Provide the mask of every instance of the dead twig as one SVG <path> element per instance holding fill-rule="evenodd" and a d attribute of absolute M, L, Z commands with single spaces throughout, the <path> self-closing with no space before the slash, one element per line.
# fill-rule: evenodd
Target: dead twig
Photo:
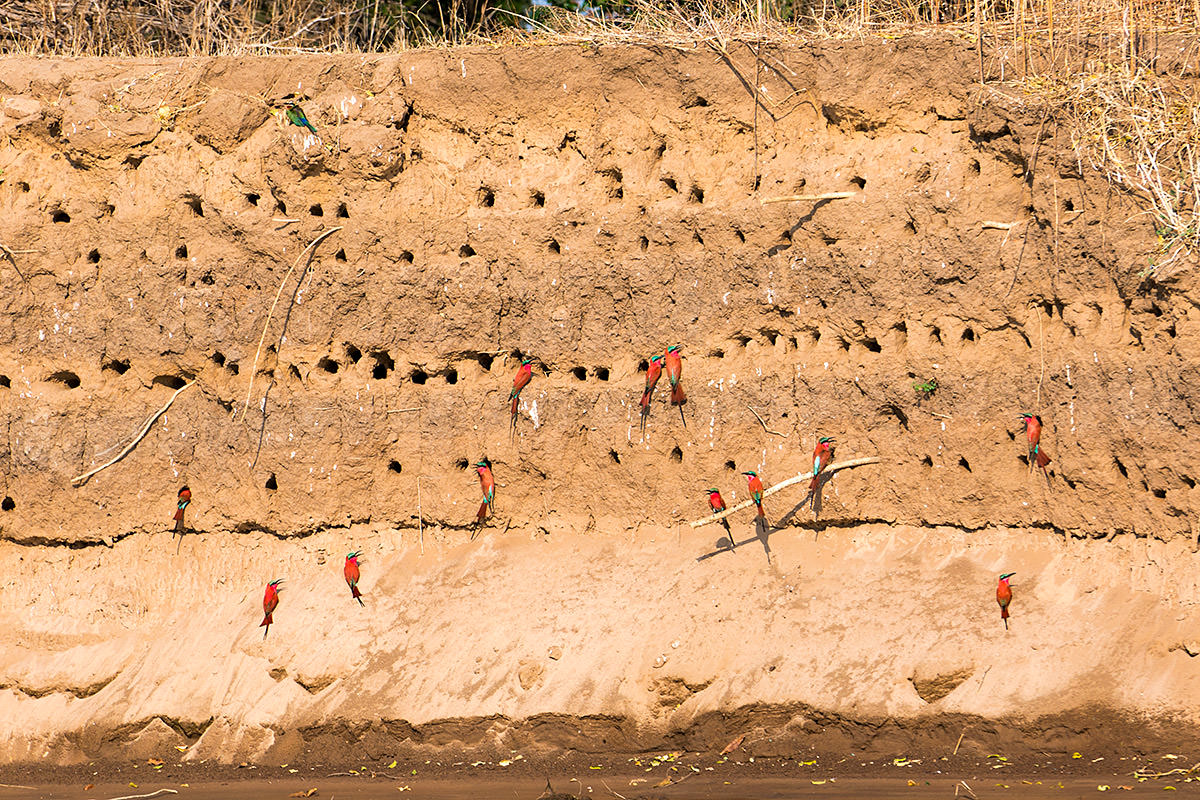
<path fill-rule="evenodd" d="M 272 218 L 271 221 L 275 223 L 279 223 L 283 225 L 295 223 L 299 223 L 301 220 L 297 218 Z"/>
<path fill-rule="evenodd" d="M 422 407 L 411 407 L 401 409 L 389 410 L 384 413 L 389 414 L 402 413 L 413 412 L 417 412 L 422 410 Z"/>
<path fill-rule="evenodd" d="M 156 420 L 167 411 L 179 394 L 195 384 L 194 380 L 176 390 L 166 404 L 148 418 L 134 439 L 114 458 L 102 465 L 90 471 L 72 479 L 72 485 L 77 487 L 83 485 L 89 478 L 124 458 L 145 436 Z"/>
<path fill-rule="evenodd" d="M 1023 223 L 1025 220 L 1021 220 L 1012 222 L 1002 222 L 985 220 L 981 222 L 981 229 L 993 229 L 1009 231 L 1014 227 Z"/>
<path fill-rule="evenodd" d="M 958 750 L 965 735 L 966 730 L 964 729 L 957 741 L 954 749 L 951 755 L 957 755 Z"/>
<path fill-rule="evenodd" d="M 717 513 L 690 523 L 691 528 L 695 528 L 722 520 L 736 512 L 749 507 L 754 504 L 755 500 L 751 499 Z M 880 463 L 881 459 L 877 457 L 865 457 L 832 464 L 823 471 L 821 475 L 829 475 L 841 470 L 868 464 Z M 811 471 L 805 471 L 800 474 L 769 487 L 763 493 L 764 498 L 798 482 L 813 478 Z"/>
<path fill-rule="evenodd" d="M 161 789 L 154 792 L 146 794 L 127 795 L 108 799 L 111 800 L 143 800 L 146 798 L 152 798 L 164 794 L 178 794 L 178 790 L 170 789 Z"/>
<path fill-rule="evenodd" d="M 342 225 L 327 230 L 315 238 L 304 250 L 289 269 L 280 282 L 275 298 L 266 318 L 252 367 L 248 389 L 242 412 L 243 421 L 248 411 L 248 406 L 252 393 L 257 367 L 270 323 L 282 293 L 283 289 L 292 273 L 298 264 L 307 258 L 311 259 L 311 255 L 317 245 L 326 238 L 336 232 L 342 230 Z"/>
<path fill-rule="evenodd" d="M 847 199 L 856 196 L 859 192 L 832 192 L 823 194 L 811 195 L 793 195 L 765 198 L 760 199 L 760 205 L 787 202 L 819 201 L 828 200 Z"/>
<path fill-rule="evenodd" d="M 786 434 L 769 429 L 765 422 L 754 408 L 747 403 L 746 406 L 752 413 L 760 423 L 766 433 L 776 435 L 786 438 Z"/>

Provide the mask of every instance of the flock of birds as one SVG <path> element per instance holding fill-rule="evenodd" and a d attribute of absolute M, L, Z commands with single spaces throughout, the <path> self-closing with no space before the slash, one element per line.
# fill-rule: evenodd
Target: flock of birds
<path fill-rule="evenodd" d="M 648 360 L 645 387 L 640 400 L 640 412 L 643 435 L 650 412 L 652 398 L 662 373 L 666 372 L 670 386 L 670 404 L 678 407 L 685 427 L 683 407 L 687 400 L 682 383 L 682 364 L 681 345 L 670 345 L 662 355 L 656 355 Z M 494 509 L 495 483 L 490 460 L 485 456 L 473 465 L 479 477 L 482 499 L 477 515 L 473 539 Z M 835 439 L 826 436 L 818 439 L 813 455 L 810 495 L 813 499 L 821 485 L 832 477 L 828 469 L 834 457 Z M 1038 466 L 1049 481 L 1047 467 L 1051 460 L 1040 447 L 1042 420 L 1037 416 L 1023 412 L 1020 416 L 1025 426 L 1030 467 Z M 515 436 L 518 419 L 518 405 L 521 393 L 532 379 L 534 358 L 522 357 L 508 399 L 510 406 L 510 433 Z M 346 554 L 343 572 L 353 600 L 364 606 L 359 587 L 361 550 Z M 769 528 L 762 503 L 764 492 L 763 482 L 754 470 L 741 472 L 747 479 L 749 493 L 756 507 L 756 527 Z M 264 618 L 260 624 L 266 637 L 278 604 L 282 578 L 267 583 L 263 600 Z M 1009 608 L 1013 595 L 1009 580 L 1015 573 L 1000 574 L 996 595 L 1005 629 L 1008 630 Z M 179 489 L 175 514 L 175 533 L 182 537 L 185 531 L 184 514 L 192 499 L 191 489 L 186 485 Z M 712 487 L 705 490 L 711 511 L 718 514 L 728 509 L 719 489 Z M 719 521 L 730 532 L 728 520 L 723 517 Z"/>

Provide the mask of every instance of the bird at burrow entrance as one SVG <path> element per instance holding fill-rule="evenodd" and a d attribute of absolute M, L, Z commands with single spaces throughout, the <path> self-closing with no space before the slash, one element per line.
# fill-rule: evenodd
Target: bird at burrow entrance
<path fill-rule="evenodd" d="M 646 385 L 640 401 L 641 412 L 641 431 L 644 438 L 647 421 L 650 411 L 650 405 L 653 393 L 662 373 L 664 356 L 659 354 L 651 357 L 648 363 L 646 377 Z"/>
<path fill-rule="evenodd" d="M 264 627 L 264 641 L 270 626 L 273 622 L 273 612 L 277 608 L 279 600 L 279 588 L 284 579 L 277 579 L 268 583 L 264 595 L 263 602 L 264 618 L 259 627 Z"/>
<path fill-rule="evenodd" d="M 682 361 L 680 353 L 681 345 L 670 345 L 665 352 L 665 368 L 671 387 L 670 403 L 674 406 L 678 406 L 683 423 L 686 429 L 686 421 L 683 410 L 683 406 L 687 401 L 681 382 Z"/>
<path fill-rule="evenodd" d="M 346 581 L 351 591 L 352 598 L 358 601 L 361 606 L 365 607 L 358 585 L 361 575 L 359 558 L 362 552 L 356 550 L 347 554 L 343 572 Z"/>
<path fill-rule="evenodd" d="M 761 521 L 761 523 L 765 529 L 769 527 L 762 504 L 764 489 L 763 485 L 759 477 L 755 471 L 746 471 L 741 474 L 746 476 L 748 480 L 748 488 L 757 509 L 756 524 Z"/>
<path fill-rule="evenodd" d="M 996 599 L 1001 611 L 1001 617 L 1004 623 L 1006 631 L 1010 628 L 1008 622 L 1009 616 L 1008 607 L 1012 600 L 1013 595 L 1009 580 L 1015 573 L 1000 574 L 996 595 Z"/>
<path fill-rule="evenodd" d="M 180 488 L 177 497 L 177 507 L 173 518 L 175 522 L 174 528 L 174 532 L 181 534 L 184 529 L 184 516 L 186 508 L 190 504 L 192 495 L 189 486 L 185 485 Z"/>
<path fill-rule="evenodd" d="M 475 467 L 479 477 L 480 485 L 483 496 L 483 500 L 477 514 L 476 527 L 481 527 L 489 513 L 494 513 L 494 502 L 495 484 L 490 461 L 485 457 L 476 463 Z M 470 538 L 474 539 L 474 532 Z"/>
<path fill-rule="evenodd" d="M 1049 481 L 1047 466 L 1051 463 L 1051 459 L 1046 455 L 1040 446 L 1040 437 L 1042 429 L 1042 422 L 1039 416 L 1023 413 L 1019 417 L 1024 421 L 1028 447 L 1028 457 L 1031 467 L 1035 464 L 1042 469 L 1044 474 Z"/>
<path fill-rule="evenodd" d="M 531 380 L 533 357 L 523 357 L 513 381 L 513 386 L 509 395 L 511 420 L 510 429 L 510 436 L 515 435 L 517 424 L 517 413 L 520 393 Z"/>
<path fill-rule="evenodd" d="M 812 479 L 810 483 L 810 492 L 815 493 L 819 485 L 820 475 L 830 464 L 834 454 L 835 445 L 833 437 L 820 437 L 814 450 Z"/>
<path fill-rule="evenodd" d="M 725 511 L 727 507 L 726 504 L 717 488 L 709 488 L 705 490 L 707 495 L 711 510 L 715 513 L 719 513 Z M 729 524 L 727 518 L 720 519 L 720 521 L 730 538 L 731 545 L 733 540 Z"/>
<path fill-rule="evenodd" d="M 312 134 L 316 135 L 317 131 L 313 125 L 307 118 L 302 108 L 297 103 L 291 103 L 285 111 L 286 118 L 290 124 L 300 127 L 307 128 Z"/>

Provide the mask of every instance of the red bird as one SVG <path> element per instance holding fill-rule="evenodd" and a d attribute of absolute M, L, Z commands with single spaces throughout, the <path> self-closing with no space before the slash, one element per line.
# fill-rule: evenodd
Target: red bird
<path fill-rule="evenodd" d="M 1009 584 L 1009 579 L 1016 573 L 1007 573 L 1000 575 L 996 593 L 996 598 L 1001 610 L 1001 617 L 1004 622 L 1006 632 L 1009 627 L 1008 622 L 1009 614 L 1008 607 L 1012 600 L 1013 596 L 1012 590 Z"/>
<path fill-rule="evenodd" d="M 833 458 L 835 445 L 833 437 L 821 437 L 818 442 L 814 450 L 813 475 L 810 485 L 810 492 L 815 493 L 819 483 L 819 476 L 822 471 L 828 467 Z"/>
<path fill-rule="evenodd" d="M 646 386 L 640 402 L 641 410 L 641 429 L 644 436 L 647 419 L 650 412 L 650 402 L 657 383 L 661 377 L 664 355 L 655 355 L 649 360 L 646 377 Z"/>
<path fill-rule="evenodd" d="M 520 393 L 525 386 L 530 382 L 532 375 L 532 366 L 533 358 L 522 358 L 521 364 L 515 376 L 509 399 L 511 403 L 510 411 L 511 417 L 511 432 L 515 434 L 517 423 L 517 412 Z"/>
<path fill-rule="evenodd" d="M 354 551 L 347 554 L 344 569 L 344 577 L 351 590 L 352 598 L 357 600 L 361 606 L 365 606 L 361 598 L 361 594 L 357 585 L 360 579 L 360 567 L 358 559 L 362 551 Z"/>
<path fill-rule="evenodd" d="M 475 464 L 476 470 L 479 476 L 481 490 L 483 494 L 483 499 L 477 515 L 477 525 L 482 525 L 488 514 L 494 512 L 494 496 L 495 486 L 490 461 L 485 457 Z"/>
<path fill-rule="evenodd" d="M 1047 467 L 1052 461 L 1040 448 L 1040 437 L 1042 429 L 1042 422 L 1039 416 L 1024 413 L 1019 416 L 1025 421 L 1028 444 L 1028 454 L 1030 465 L 1035 464 L 1041 468 L 1048 479 Z"/>
<path fill-rule="evenodd" d="M 279 585 L 284 581 L 281 579 L 277 579 L 270 582 L 266 588 L 263 601 L 263 607 L 265 615 L 264 620 L 260 623 L 260 627 L 265 627 L 264 634 L 264 641 L 269 631 L 269 627 L 273 621 L 272 615 L 278 604 L 279 600 Z"/>
<path fill-rule="evenodd" d="M 764 491 L 763 484 L 755 471 L 746 471 L 741 474 L 747 476 L 749 492 L 757 507 L 757 516 L 756 523 L 759 519 L 765 528 L 769 527 L 762 505 Z"/>
<path fill-rule="evenodd" d="M 672 345 L 667 348 L 665 355 L 665 368 L 671 387 L 670 404 L 680 408 L 681 419 L 686 427 L 686 420 L 684 416 L 682 407 L 687 401 L 681 382 L 681 375 L 682 365 L 680 351 L 682 346 Z"/>
<path fill-rule="evenodd" d="M 185 485 L 178 492 L 177 510 L 174 515 L 175 526 L 173 531 L 181 533 L 184 529 L 184 513 L 191 500 L 191 493 L 189 487 Z"/>
<path fill-rule="evenodd" d="M 705 490 L 708 496 L 710 507 L 714 513 L 719 513 L 725 511 L 727 507 L 726 504 L 717 488 L 709 488 Z M 727 518 L 722 518 L 720 521 L 727 533 L 731 533 Z M 732 535 L 730 539 L 732 544 Z"/>

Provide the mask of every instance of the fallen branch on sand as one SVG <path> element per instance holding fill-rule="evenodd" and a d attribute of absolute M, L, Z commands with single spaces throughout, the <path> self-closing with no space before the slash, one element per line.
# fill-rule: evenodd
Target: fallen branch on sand
<path fill-rule="evenodd" d="M 720 512 L 690 523 L 690 527 L 694 528 L 720 521 L 738 511 L 750 507 L 755 502 L 751 499 Z M 821 475 L 829 475 L 841 470 L 868 464 L 880 463 L 881 459 L 877 457 L 865 457 L 837 463 L 831 465 L 823 471 Z M 800 474 L 769 487 L 763 493 L 763 498 L 798 482 L 812 478 L 811 471 L 806 471 Z"/>
<path fill-rule="evenodd" d="M 315 238 L 301 253 L 280 282 L 276 296 L 266 318 L 250 374 L 250 380 L 242 412 L 243 421 L 247 413 L 259 361 L 269 326 L 285 285 L 294 270 L 305 257 L 309 258 L 317 245 L 326 238 L 336 232 L 342 230 L 342 225 L 325 231 Z"/>
<path fill-rule="evenodd" d="M 108 800 L 143 800 L 146 798 L 152 798 L 164 794 L 178 794 L 178 791 L 173 789 L 161 789 L 152 793 L 122 796 L 121 797 L 111 798 Z"/>
<path fill-rule="evenodd" d="M 124 458 L 145 436 L 153 424 L 162 414 L 166 412 L 180 393 L 195 384 L 194 380 L 176 390 L 166 404 L 148 418 L 141 429 L 132 441 L 114 458 L 102 465 L 90 471 L 72 479 L 72 485 L 77 487 L 86 482 L 89 478 Z"/>
<path fill-rule="evenodd" d="M 764 198 L 760 199 L 760 204 L 764 205 L 776 203 L 791 202 L 802 202 L 807 201 L 811 202 L 827 200 L 846 199 L 856 196 L 859 192 L 833 192 L 824 194 L 810 195 L 793 195 Z"/>

